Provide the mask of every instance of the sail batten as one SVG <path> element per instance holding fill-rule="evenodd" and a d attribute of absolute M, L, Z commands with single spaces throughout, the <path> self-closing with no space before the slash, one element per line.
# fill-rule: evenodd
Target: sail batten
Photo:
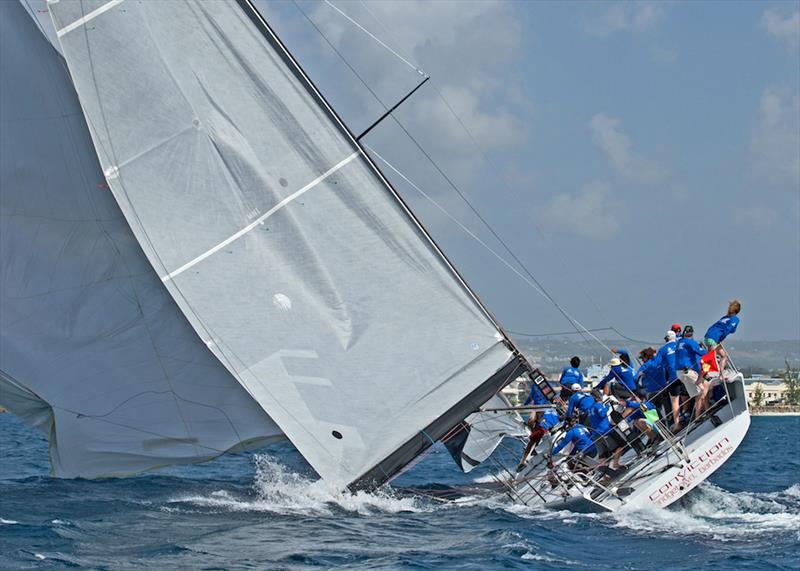
<path fill-rule="evenodd" d="M 164 286 L 212 353 L 276 423 L 321 476 L 339 488 L 355 482 L 381 483 L 422 450 L 411 443 L 419 433 L 442 434 L 487 399 L 509 369 L 519 367 L 512 347 L 487 312 L 248 1 L 234 3 L 181 1 L 131 3 L 95 16 L 82 33 L 64 34 L 60 39 L 110 189 Z M 50 7 L 57 28 L 98 8 L 98 4 L 61 1 Z"/>

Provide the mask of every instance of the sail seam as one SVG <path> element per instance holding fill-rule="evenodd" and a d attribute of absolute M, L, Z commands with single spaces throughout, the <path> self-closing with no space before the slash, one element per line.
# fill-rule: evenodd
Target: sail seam
<path fill-rule="evenodd" d="M 59 38 L 71 31 L 72 31 L 88 22 L 119 4 L 123 2 L 123 0 L 110 0 L 109 2 L 101 6 L 75 21 L 57 31 L 57 35 Z"/>
<path fill-rule="evenodd" d="M 162 282 L 167 282 L 185 271 L 241 237 L 249 232 L 276 212 L 316 186 L 328 177 L 348 164 L 361 153 L 357 151 L 341 161 L 324 173 L 297 191 L 283 199 L 265 213 L 248 225 L 210 249 L 167 275 L 161 277 Z"/>

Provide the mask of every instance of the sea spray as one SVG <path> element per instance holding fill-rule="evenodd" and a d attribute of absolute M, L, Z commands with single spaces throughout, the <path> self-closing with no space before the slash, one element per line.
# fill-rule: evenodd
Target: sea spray
<path fill-rule="evenodd" d="M 361 491 L 354 493 L 334 489 L 322 480 L 315 480 L 291 470 L 275 458 L 266 454 L 258 454 L 253 457 L 256 471 L 250 495 L 236 494 L 226 490 L 217 490 L 206 496 L 192 496 L 173 499 L 170 503 L 190 504 L 211 509 L 248 512 L 252 511 L 291 515 L 297 514 L 331 516 L 341 510 L 362 515 L 409 512 L 425 512 L 436 508 L 416 498 L 408 497 L 399 497 L 389 488 L 368 492 Z"/>

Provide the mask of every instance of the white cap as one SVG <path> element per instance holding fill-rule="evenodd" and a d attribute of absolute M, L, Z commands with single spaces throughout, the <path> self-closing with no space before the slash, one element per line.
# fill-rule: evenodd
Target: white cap
<path fill-rule="evenodd" d="M 621 364 L 621 360 L 619 358 L 615 357 L 611 359 L 610 364 L 612 366 L 616 366 Z"/>
<path fill-rule="evenodd" d="M 570 388 L 573 391 L 580 391 L 582 388 L 580 384 L 578 383 L 573 383 Z"/>
<path fill-rule="evenodd" d="M 666 338 L 668 342 L 675 341 L 676 339 L 676 333 L 671 330 L 666 333 L 665 339 Z"/>

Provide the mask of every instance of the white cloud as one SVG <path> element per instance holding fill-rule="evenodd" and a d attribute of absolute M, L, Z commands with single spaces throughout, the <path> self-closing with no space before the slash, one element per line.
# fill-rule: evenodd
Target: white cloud
<path fill-rule="evenodd" d="M 764 11 L 761 20 L 761 25 L 768 35 L 780 42 L 791 52 L 795 54 L 800 46 L 800 11 L 782 14 L 777 10 L 771 8 Z"/>
<path fill-rule="evenodd" d="M 620 32 L 627 32 L 640 33 L 654 26 L 663 16 L 665 12 L 664 4 L 660 2 L 642 1 L 637 2 L 623 1 L 604 3 L 583 14 L 581 18 L 581 29 L 586 35 L 594 37 L 608 37 Z"/>
<path fill-rule="evenodd" d="M 599 113 L 592 117 L 590 125 L 595 142 L 602 149 L 612 166 L 621 176 L 638 182 L 649 183 L 655 182 L 663 177 L 663 169 L 654 162 L 638 155 L 632 150 L 630 137 L 622 131 L 622 121 L 618 118 Z"/>
<path fill-rule="evenodd" d="M 757 174 L 763 176 L 772 183 L 796 191 L 800 188 L 800 95 L 785 93 L 773 88 L 767 88 L 762 93 L 759 106 L 758 119 L 751 138 L 751 152 L 752 164 Z"/>
<path fill-rule="evenodd" d="M 422 88 L 401 111 L 411 130 L 437 159 L 444 159 L 444 167 L 461 168 L 471 166 L 456 160 L 456 155 L 469 153 L 474 161 L 475 149 L 459 120 L 464 124 L 483 150 L 490 152 L 504 150 L 524 143 L 528 135 L 523 106 L 528 106 L 508 86 L 505 63 L 518 54 L 522 45 L 522 28 L 514 4 L 505 2 L 468 2 L 405 0 L 401 2 L 375 1 L 367 3 L 333 3 L 339 8 L 427 73 L 458 116 L 454 118 L 433 88 Z M 388 52 L 326 4 L 320 4 L 312 15 L 338 49 L 344 47 L 347 58 L 370 81 L 377 92 L 386 95 L 383 102 L 390 104 L 403 96 L 411 81 L 420 80 L 400 60 L 387 56 Z"/>
<path fill-rule="evenodd" d="M 607 183 L 595 181 L 584 185 L 576 194 L 562 193 L 553 196 L 549 202 L 535 213 L 535 218 L 541 225 L 555 227 L 568 232 L 594 239 L 604 239 L 616 234 L 620 228 L 620 215 L 617 207 L 611 199 L 611 188 Z"/>

